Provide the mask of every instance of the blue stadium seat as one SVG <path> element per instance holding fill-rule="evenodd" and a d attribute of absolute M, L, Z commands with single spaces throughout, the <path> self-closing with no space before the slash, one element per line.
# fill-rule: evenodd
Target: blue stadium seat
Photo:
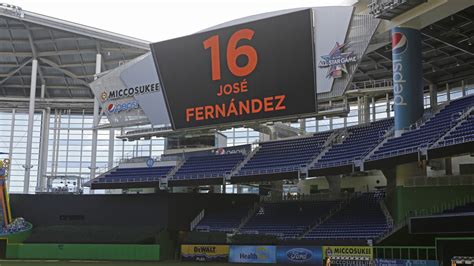
<path fill-rule="evenodd" d="M 318 160 L 313 169 L 336 167 L 342 165 L 351 165 L 356 160 L 361 160 L 373 149 L 380 143 L 383 141 L 385 135 L 389 129 L 393 127 L 394 120 L 391 118 L 377 121 L 370 124 L 346 128 L 349 136 L 340 143 L 333 144 L 327 153 Z"/>
<path fill-rule="evenodd" d="M 266 203 L 262 204 L 259 211 L 250 219 L 240 231 L 242 233 L 249 233 L 274 235 L 283 238 L 295 238 L 301 235 L 306 231 L 320 219 L 328 215 L 330 211 L 341 203 L 338 201 L 322 201 L 320 202 L 294 202 Z"/>
<path fill-rule="evenodd" d="M 163 166 L 159 167 L 155 167 L 125 168 L 118 168 L 106 174 L 102 177 L 97 178 L 92 181 L 94 183 L 129 183 L 150 182 L 154 182 L 158 181 L 163 178 L 169 173 L 174 166 Z"/>
<path fill-rule="evenodd" d="M 383 196 L 383 192 L 371 192 L 362 194 L 361 196 L 353 200 L 341 210 L 305 235 L 303 239 L 375 239 L 379 237 L 389 230 L 390 230 L 386 218 L 381 209 L 379 202 Z"/>
<path fill-rule="evenodd" d="M 317 133 L 310 137 L 305 137 L 276 141 L 266 142 L 260 143 L 260 148 L 253 156 L 240 170 L 236 176 L 249 176 L 253 175 L 292 172 L 296 172 L 303 166 L 307 166 L 321 151 L 325 142 L 332 132 Z"/>
<path fill-rule="evenodd" d="M 195 228 L 195 232 L 196 231 L 221 232 L 232 233 L 238 228 L 242 221 L 247 215 L 250 209 L 250 206 L 241 206 L 237 207 L 234 207 L 230 209 L 218 211 L 214 210 L 205 210 L 205 214 L 204 217 L 198 224 Z"/>
<path fill-rule="evenodd" d="M 384 145 L 374 152 L 374 153 L 369 160 L 374 160 L 417 152 L 421 148 L 427 148 L 433 144 L 450 130 L 457 123 L 459 118 L 466 110 L 474 105 L 474 96 L 468 96 L 455 100 L 453 100 L 418 128 L 405 132 L 399 137 L 389 139 Z M 460 134 L 467 134 L 470 139 L 472 136 L 472 132 L 464 131 L 460 131 Z M 464 125 L 470 130 L 470 125 Z"/>
<path fill-rule="evenodd" d="M 170 180 L 194 180 L 199 179 L 218 178 L 222 178 L 226 175 L 230 173 L 236 166 L 244 160 L 245 155 L 238 153 L 233 154 L 214 155 L 198 156 L 187 158 L 187 159 Z"/>

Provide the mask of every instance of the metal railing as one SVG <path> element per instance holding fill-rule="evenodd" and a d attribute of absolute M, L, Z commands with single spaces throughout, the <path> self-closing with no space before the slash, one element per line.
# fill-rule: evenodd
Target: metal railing
<path fill-rule="evenodd" d="M 236 230 L 238 232 L 242 229 L 253 216 L 256 213 L 260 206 L 260 204 L 256 202 L 248 212 L 246 216 L 242 218 L 238 227 Z M 258 235 L 258 232 L 257 233 Z"/>
<path fill-rule="evenodd" d="M 474 136 L 463 136 L 461 137 L 457 137 L 452 139 L 444 140 L 440 141 L 436 143 L 430 148 L 444 147 L 458 144 L 474 141 Z"/>
<path fill-rule="evenodd" d="M 344 208 L 349 205 L 350 202 L 354 199 L 362 195 L 362 193 L 351 193 L 349 197 L 341 202 L 339 205 L 329 211 L 329 212 L 326 216 L 319 219 L 316 223 L 309 227 L 308 228 L 305 232 L 301 234 L 298 238 L 301 239 L 303 238 L 316 228 L 322 224 L 326 221 L 330 219 L 333 215 L 337 213 Z"/>
<path fill-rule="evenodd" d="M 190 231 L 193 231 L 199 223 L 204 217 L 205 213 L 205 210 L 204 209 L 191 221 L 190 226 Z"/>
<path fill-rule="evenodd" d="M 375 258 L 384 259 L 398 259 L 419 260 L 436 260 L 436 248 L 427 246 L 377 246 L 373 248 Z"/>
<path fill-rule="evenodd" d="M 357 193 L 346 193 L 343 192 L 339 193 L 326 193 L 310 194 L 288 195 L 283 195 L 281 199 L 272 199 L 271 196 L 262 196 L 261 199 L 262 202 L 276 202 L 299 201 L 328 201 L 339 200 L 343 201 L 348 200 L 354 197 Z"/>
<path fill-rule="evenodd" d="M 357 82 L 352 83 L 352 89 L 356 90 L 357 89 L 375 88 L 384 87 L 392 87 L 393 83 L 393 80 L 389 79 L 383 79 L 381 80 L 372 80 Z"/>
<path fill-rule="evenodd" d="M 474 185 L 474 175 L 458 175 L 456 176 L 446 176 L 432 177 L 420 176 L 406 177 L 404 183 L 404 187 L 414 187 L 437 186 L 447 186 L 470 185 Z"/>

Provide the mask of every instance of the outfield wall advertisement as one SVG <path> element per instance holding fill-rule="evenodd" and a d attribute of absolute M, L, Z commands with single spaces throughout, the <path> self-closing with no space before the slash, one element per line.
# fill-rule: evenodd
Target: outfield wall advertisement
<path fill-rule="evenodd" d="M 181 245 L 181 257 L 183 261 L 190 261 L 211 262 L 227 262 L 229 258 L 229 245 Z"/>
<path fill-rule="evenodd" d="M 394 259 L 393 260 L 387 259 L 376 259 L 375 262 L 375 266 L 439 266 L 439 262 L 434 260 L 414 260 Z"/>
<path fill-rule="evenodd" d="M 229 262 L 234 263 L 249 263 L 268 264 L 272 264 L 276 263 L 276 246 L 230 246 Z"/>
<path fill-rule="evenodd" d="M 331 257 L 363 257 L 371 259 L 373 258 L 373 248 L 368 246 L 323 246 L 323 254 L 324 258 Z"/>
<path fill-rule="evenodd" d="M 301 247 L 297 246 L 277 246 L 276 259 L 278 264 L 308 264 L 317 266 L 322 264 L 322 252 L 321 247 L 317 246 L 305 246 Z"/>

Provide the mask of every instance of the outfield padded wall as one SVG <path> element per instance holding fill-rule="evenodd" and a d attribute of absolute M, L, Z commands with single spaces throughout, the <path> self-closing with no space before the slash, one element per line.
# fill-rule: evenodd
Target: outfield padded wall
<path fill-rule="evenodd" d="M 160 258 L 160 245 L 126 245 L 104 244 L 8 244 L 6 257 L 9 259 L 47 259 L 70 260 L 113 260 L 136 261 L 158 261 Z"/>
<path fill-rule="evenodd" d="M 258 195 L 245 195 L 186 193 L 156 193 L 154 194 L 132 194 L 98 195 L 32 194 L 11 194 L 11 203 L 14 217 L 23 217 L 37 228 L 43 226 L 69 225 L 117 226 L 128 226 L 132 224 L 136 226 L 153 226 L 157 228 L 167 228 L 171 230 L 189 230 L 190 222 L 204 209 L 229 209 L 236 205 L 241 206 L 246 205 L 250 207 L 259 200 Z"/>

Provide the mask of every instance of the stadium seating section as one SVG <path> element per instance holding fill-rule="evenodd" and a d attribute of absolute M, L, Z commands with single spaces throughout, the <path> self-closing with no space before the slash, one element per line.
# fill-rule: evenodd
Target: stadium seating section
<path fill-rule="evenodd" d="M 341 165 L 347 165 L 351 164 L 356 160 L 361 160 L 377 145 L 383 140 L 385 135 L 393 126 L 393 119 L 385 119 L 365 125 L 348 128 L 347 132 L 348 136 L 339 143 L 333 144 L 329 150 L 318 162 L 315 166 L 315 168 L 320 168 L 333 167 Z"/>
<path fill-rule="evenodd" d="M 303 166 L 305 166 L 310 163 L 312 159 L 318 155 L 323 147 L 325 142 L 332 132 L 325 132 L 316 134 L 310 137 L 270 142 L 261 143 L 259 149 L 250 160 L 242 167 L 237 175 L 243 176 L 248 175 L 252 175 L 298 171 Z"/>
<path fill-rule="evenodd" d="M 215 178 L 222 178 L 230 173 L 238 164 L 244 160 L 244 155 L 240 153 L 233 154 L 215 155 L 201 156 L 197 156 L 188 158 L 171 179 L 192 179 Z"/>
<path fill-rule="evenodd" d="M 195 229 L 197 231 L 220 232 L 225 232 L 230 233 L 235 231 L 249 212 L 249 208 L 244 206 L 245 207 L 235 207 L 231 209 L 227 209 L 222 211 L 212 211 L 206 210 L 204 218 L 198 224 Z"/>
<path fill-rule="evenodd" d="M 471 141 L 474 141 L 474 112 L 470 112 L 472 113 L 466 118 L 468 119 L 463 120 L 460 125 L 456 127 L 445 136 L 443 140 L 439 143 L 439 146 L 451 145 L 452 144 L 463 143 Z"/>
<path fill-rule="evenodd" d="M 421 148 L 428 148 L 449 131 L 453 127 L 457 124 L 458 120 L 465 111 L 474 105 L 474 97 L 470 96 L 453 101 L 442 109 L 418 128 L 405 132 L 399 137 L 389 139 L 384 145 L 374 152 L 372 159 L 375 159 L 389 157 L 416 152 Z"/>
<path fill-rule="evenodd" d="M 164 177 L 175 167 L 172 166 L 164 166 L 160 167 L 155 167 L 125 168 L 116 168 L 110 172 L 98 177 L 91 182 L 95 183 L 125 183 L 148 182 L 155 182 Z"/>
<path fill-rule="evenodd" d="M 252 216 L 246 221 L 250 208 L 235 208 L 218 212 L 207 212 L 195 229 L 197 231 L 231 232 L 243 234 L 254 234 L 273 235 L 285 239 L 292 238 L 315 239 L 376 239 L 389 230 L 388 223 L 379 203 L 383 198 L 383 192 L 371 192 L 362 194 L 343 205 L 343 201 L 292 201 L 272 203 L 261 203 Z"/>
<path fill-rule="evenodd" d="M 271 203 L 266 203 L 261 206 L 258 211 L 245 225 L 241 230 L 241 233 L 252 233 L 276 235 L 276 236 L 284 238 L 295 238 L 301 235 L 319 220 L 328 215 L 330 211 L 341 203 L 337 201 L 324 201 L 320 202 L 293 202 Z"/>
<path fill-rule="evenodd" d="M 181 182 L 191 181 L 204 183 L 217 178 L 256 176 L 278 174 L 295 173 L 306 170 L 336 168 L 340 166 L 351 166 L 357 163 L 362 164 L 408 154 L 417 153 L 421 150 L 426 151 L 432 148 L 470 142 L 474 142 L 474 94 L 454 100 L 447 104 L 441 105 L 439 109 L 426 111 L 424 122 L 419 122 L 399 137 L 393 137 L 393 119 L 385 119 L 362 125 L 313 134 L 313 135 L 275 141 L 263 142 L 250 155 L 236 154 L 212 155 L 189 157 L 176 168 L 168 180 Z M 97 178 L 92 183 L 137 182 L 156 181 L 170 173 L 171 167 L 148 168 L 118 169 Z"/>
<path fill-rule="evenodd" d="M 303 237 L 307 239 L 376 239 L 384 233 L 389 230 L 387 220 L 378 202 L 383 198 L 383 193 L 379 192 L 373 192 L 371 193 L 366 193 L 350 202 L 347 206 L 325 221 L 316 227 Z"/>

